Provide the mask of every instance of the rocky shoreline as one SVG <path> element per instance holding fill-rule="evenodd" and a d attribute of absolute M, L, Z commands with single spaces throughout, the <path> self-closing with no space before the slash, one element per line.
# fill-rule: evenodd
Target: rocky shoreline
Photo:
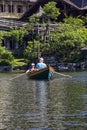
<path fill-rule="evenodd" d="M 48 66 L 49 64 L 53 67 L 54 67 L 56 71 L 72 71 L 83 70 L 87 70 L 87 60 L 86 62 L 76 63 L 59 63 L 55 62 L 47 63 Z M 26 71 L 28 67 L 29 66 L 13 66 L 15 67 L 11 66 L 0 66 L 0 72 L 3 71 L 14 71 L 12 70 L 16 71 L 14 70 L 22 71 Z"/>

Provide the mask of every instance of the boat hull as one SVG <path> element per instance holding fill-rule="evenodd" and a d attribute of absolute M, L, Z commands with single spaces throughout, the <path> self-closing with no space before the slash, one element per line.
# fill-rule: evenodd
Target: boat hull
<path fill-rule="evenodd" d="M 31 72 L 28 73 L 28 75 L 30 79 L 43 80 L 48 80 L 52 79 L 53 75 L 53 73 L 54 69 L 50 66 L 47 66 L 46 68 L 39 70 Z"/>

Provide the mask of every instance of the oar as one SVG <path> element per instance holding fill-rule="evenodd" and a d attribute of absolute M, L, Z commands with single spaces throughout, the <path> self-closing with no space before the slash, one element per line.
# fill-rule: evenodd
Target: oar
<path fill-rule="evenodd" d="M 16 76 L 8 80 L 13 80 L 22 76 L 26 74 L 27 73 L 23 73 L 21 74 Z"/>
<path fill-rule="evenodd" d="M 59 75 L 67 77 L 72 78 L 72 76 L 63 74 L 58 72 L 54 71 L 54 73 Z"/>

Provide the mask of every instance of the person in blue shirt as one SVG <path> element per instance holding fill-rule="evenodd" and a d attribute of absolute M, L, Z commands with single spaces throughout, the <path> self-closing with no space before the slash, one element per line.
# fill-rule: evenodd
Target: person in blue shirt
<path fill-rule="evenodd" d="M 48 66 L 44 63 L 44 59 L 42 57 L 39 59 L 39 63 L 36 64 L 36 68 L 38 69 L 42 69 Z"/>

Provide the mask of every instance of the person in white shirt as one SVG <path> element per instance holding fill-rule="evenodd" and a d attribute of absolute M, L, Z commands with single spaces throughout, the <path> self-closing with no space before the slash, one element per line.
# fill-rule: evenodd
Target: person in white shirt
<path fill-rule="evenodd" d="M 26 73 L 31 72 L 35 70 L 35 64 L 33 62 L 31 65 L 31 69 L 30 67 L 26 72 Z"/>

